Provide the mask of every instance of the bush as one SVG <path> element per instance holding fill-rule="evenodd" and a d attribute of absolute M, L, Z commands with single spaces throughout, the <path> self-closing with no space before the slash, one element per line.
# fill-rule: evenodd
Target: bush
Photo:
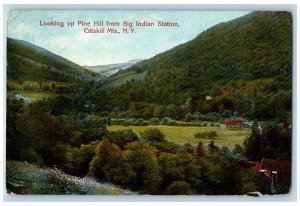
<path fill-rule="evenodd" d="M 128 126 L 132 123 L 131 122 L 130 120 L 126 120 L 121 124 L 124 126 Z"/>
<path fill-rule="evenodd" d="M 107 137 L 109 141 L 117 145 L 121 148 L 125 148 L 123 147 L 128 143 L 133 142 L 138 140 L 138 136 L 131 130 L 129 129 L 125 129 L 127 130 L 123 130 L 112 132 L 110 132 Z"/>
<path fill-rule="evenodd" d="M 216 131 L 211 131 L 207 132 L 203 132 L 199 133 L 201 132 L 195 134 L 194 136 L 195 138 L 204 139 L 213 139 L 217 137 L 218 136 Z"/>
<path fill-rule="evenodd" d="M 190 186 L 187 182 L 183 181 L 174 181 L 176 182 L 172 182 L 167 189 L 166 192 L 167 195 L 190 195 L 191 193 Z"/>
<path fill-rule="evenodd" d="M 143 132 L 145 133 L 142 133 L 141 137 L 147 141 L 154 142 L 163 142 L 165 141 L 164 136 L 164 135 L 159 129 L 153 128 L 152 129 L 148 129 Z"/>
<path fill-rule="evenodd" d="M 178 123 L 174 120 L 170 120 L 167 124 L 167 125 L 172 126 L 178 125 L 176 124 Z"/>
<path fill-rule="evenodd" d="M 160 124 L 160 120 L 157 118 L 151 118 L 149 121 L 150 124 L 153 125 L 159 125 Z"/>
<path fill-rule="evenodd" d="M 142 126 L 144 122 L 145 121 L 141 118 L 137 119 L 133 122 L 134 127 L 135 126 Z"/>
<path fill-rule="evenodd" d="M 193 120 L 195 120 L 195 116 L 190 113 L 187 113 L 185 117 L 185 121 L 189 122 Z"/>
<path fill-rule="evenodd" d="M 168 117 L 164 117 L 165 118 L 162 118 L 161 123 L 162 125 L 166 125 L 172 120 Z"/>

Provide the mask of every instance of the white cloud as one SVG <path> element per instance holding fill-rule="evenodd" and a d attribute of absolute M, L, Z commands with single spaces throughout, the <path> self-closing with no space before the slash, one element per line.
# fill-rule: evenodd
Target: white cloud
<path fill-rule="evenodd" d="M 22 22 L 20 23 L 16 26 L 10 26 L 9 24 L 8 29 L 8 35 L 11 36 L 15 36 L 13 35 L 17 34 L 21 36 L 25 36 L 29 35 L 32 31 L 32 29 L 31 25 L 26 24 Z"/>

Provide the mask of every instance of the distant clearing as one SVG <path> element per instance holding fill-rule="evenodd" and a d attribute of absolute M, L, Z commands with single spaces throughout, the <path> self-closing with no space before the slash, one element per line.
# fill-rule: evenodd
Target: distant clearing
<path fill-rule="evenodd" d="M 165 135 L 166 140 L 178 144 L 182 144 L 187 143 L 196 144 L 200 142 L 207 144 L 212 140 L 216 143 L 214 144 L 220 147 L 225 146 L 233 150 L 236 144 L 242 145 L 246 137 L 250 135 L 252 129 L 243 128 L 245 129 L 230 129 L 218 127 L 199 127 L 191 126 L 193 127 L 187 126 L 167 126 L 163 125 L 153 126 L 125 126 L 113 125 L 108 127 L 108 131 L 116 131 L 126 129 L 131 129 L 135 133 L 139 134 L 143 133 L 147 129 L 153 128 L 157 128 Z M 198 139 L 193 136 L 197 133 L 207 132 L 208 131 L 216 131 L 218 136 L 214 139 Z"/>

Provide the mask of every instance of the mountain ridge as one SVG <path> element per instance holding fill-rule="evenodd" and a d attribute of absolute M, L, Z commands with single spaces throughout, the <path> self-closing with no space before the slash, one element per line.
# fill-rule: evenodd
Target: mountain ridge
<path fill-rule="evenodd" d="M 65 58 L 38 46 L 26 41 L 17 39 L 7 38 L 7 53 L 8 75 L 8 79 L 19 80 L 40 80 L 39 75 L 44 81 L 48 80 L 47 75 L 51 79 L 58 81 L 74 81 L 85 80 L 92 80 L 96 75 L 94 72 L 90 71 L 71 61 Z M 64 78 L 64 75 L 69 76 Z M 71 77 L 72 75 L 71 79 L 67 79 Z M 50 71 L 55 70 L 57 71 Z"/>

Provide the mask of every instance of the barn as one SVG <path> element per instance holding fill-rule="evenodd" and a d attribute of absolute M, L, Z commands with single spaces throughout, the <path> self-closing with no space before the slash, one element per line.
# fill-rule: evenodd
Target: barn
<path fill-rule="evenodd" d="M 231 118 L 229 119 L 225 119 L 225 124 L 227 128 L 241 128 L 243 121 L 239 118 Z"/>

